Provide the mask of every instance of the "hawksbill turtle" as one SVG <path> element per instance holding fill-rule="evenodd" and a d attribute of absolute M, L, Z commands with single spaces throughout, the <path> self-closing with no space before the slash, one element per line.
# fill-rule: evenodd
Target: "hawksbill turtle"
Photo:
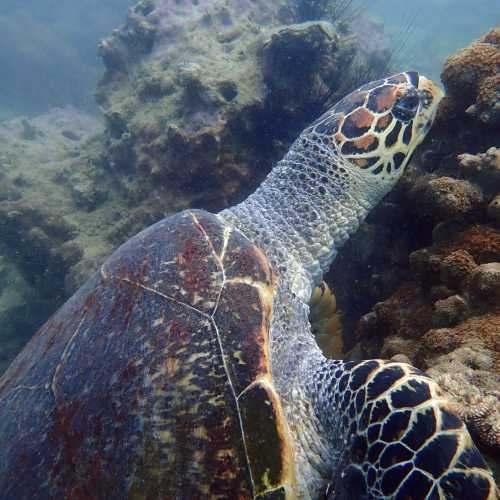
<path fill-rule="evenodd" d="M 156 223 L 121 246 L 100 269 L 38 332 L 0 379 L 0 495 L 3 500 L 44 499 L 283 499 L 298 498 L 493 499 L 497 494 L 492 475 L 464 426 L 436 384 L 423 373 L 406 364 L 373 359 L 357 363 L 325 358 L 314 340 L 308 319 L 310 295 L 340 248 L 372 208 L 399 179 L 412 153 L 430 128 L 441 93 L 431 81 L 410 70 L 355 89 L 304 131 L 260 187 L 242 203 L 214 215 L 200 210 L 187 210 Z"/>

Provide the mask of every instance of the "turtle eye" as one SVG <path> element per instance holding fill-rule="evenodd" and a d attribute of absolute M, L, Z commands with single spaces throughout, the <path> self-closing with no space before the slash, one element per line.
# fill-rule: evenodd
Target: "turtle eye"
<path fill-rule="evenodd" d="M 413 119 L 417 113 L 418 107 L 420 102 L 419 97 L 416 91 L 410 91 L 398 99 L 394 105 L 392 112 L 395 118 L 406 123 Z"/>

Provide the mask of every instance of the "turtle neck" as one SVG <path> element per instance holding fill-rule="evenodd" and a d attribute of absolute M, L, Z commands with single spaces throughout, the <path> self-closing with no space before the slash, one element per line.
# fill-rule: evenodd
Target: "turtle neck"
<path fill-rule="evenodd" d="M 375 181 L 357 172 L 308 130 L 302 133 L 285 157 L 274 168 L 258 189 L 242 203 L 223 211 L 219 215 L 237 228 L 264 251 L 281 277 L 285 277 L 292 285 L 292 290 L 304 300 L 308 300 L 312 288 L 328 269 L 339 249 L 356 230 L 369 211 L 387 191 Z"/>

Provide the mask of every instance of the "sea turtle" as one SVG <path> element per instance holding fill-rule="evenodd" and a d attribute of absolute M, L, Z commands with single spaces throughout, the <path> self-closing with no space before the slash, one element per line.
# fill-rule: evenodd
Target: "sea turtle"
<path fill-rule="evenodd" d="M 433 381 L 409 365 L 372 359 L 358 363 L 326 359 L 313 339 L 308 318 L 308 298 L 340 247 L 399 178 L 411 154 L 430 127 L 441 92 L 432 82 L 412 70 L 367 84 L 347 96 L 303 132 L 259 188 L 245 202 L 216 214 L 192 209 L 164 219 L 135 236 L 116 251 L 95 275 L 52 317 L 14 361 L 0 381 L 0 495 L 3 500 L 42 499 L 140 499 L 429 498 L 494 499 L 496 491 L 492 475 L 465 428 Z"/>

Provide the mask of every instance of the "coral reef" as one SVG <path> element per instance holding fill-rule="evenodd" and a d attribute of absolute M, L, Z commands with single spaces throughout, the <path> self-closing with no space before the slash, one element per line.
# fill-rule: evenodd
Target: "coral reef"
<path fill-rule="evenodd" d="M 495 28 L 477 42 L 449 58 L 443 71 L 443 79 L 447 92 L 433 129 L 415 156 L 398 186 L 382 203 L 343 250 L 326 280 L 335 290 L 344 325 L 344 345 L 349 350 L 346 359 L 382 357 L 409 361 L 436 378 L 467 423 L 481 447 L 498 460 L 500 453 L 500 302 L 500 189 L 498 137 L 500 124 L 498 120 L 499 30 Z"/>
<path fill-rule="evenodd" d="M 464 110 L 480 123 L 490 126 L 500 126 L 500 76 L 499 72 L 500 62 L 500 28 L 497 27 L 471 45 L 448 58 L 443 68 L 442 79 L 450 99 L 454 101 L 454 107 Z"/>

